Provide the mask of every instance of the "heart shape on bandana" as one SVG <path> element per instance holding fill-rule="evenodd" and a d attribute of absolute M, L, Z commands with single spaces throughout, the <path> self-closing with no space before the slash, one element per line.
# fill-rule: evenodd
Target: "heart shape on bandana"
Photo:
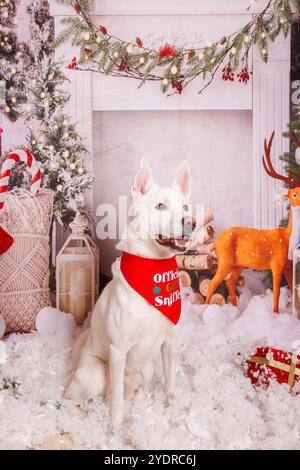
<path fill-rule="evenodd" d="M 157 294 L 161 292 L 161 290 L 159 286 L 154 286 L 153 291 L 154 294 Z"/>

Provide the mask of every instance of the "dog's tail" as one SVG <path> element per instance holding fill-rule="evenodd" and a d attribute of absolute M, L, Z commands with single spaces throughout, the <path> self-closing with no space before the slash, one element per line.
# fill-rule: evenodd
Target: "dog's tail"
<path fill-rule="evenodd" d="M 80 333 L 75 342 L 73 346 L 72 353 L 72 364 L 74 370 L 78 367 L 82 350 L 86 343 L 91 328 L 87 328 L 87 329 Z"/>

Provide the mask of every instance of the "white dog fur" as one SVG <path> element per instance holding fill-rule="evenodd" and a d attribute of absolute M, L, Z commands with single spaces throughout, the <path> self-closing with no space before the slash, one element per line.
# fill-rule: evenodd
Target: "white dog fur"
<path fill-rule="evenodd" d="M 118 259 L 112 266 L 113 279 L 104 289 L 93 311 L 90 328 L 80 335 L 73 349 L 73 373 L 71 381 L 64 395 L 77 401 L 83 401 L 108 392 L 110 399 L 110 411 L 111 427 L 114 429 L 122 423 L 124 398 L 131 398 L 137 390 L 151 380 L 153 372 L 153 358 L 161 350 L 165 382 L 165 389 L 168 400 L 175 397 L 175 388 L 176 326 L 130 287 L 120 271 Z M 178 251 L 175 245 L 159 243 L 156 238 L 157 234 L 174 239 L 182 237 L 182 224 L 183 218 L 190 215 L 189 199 L 190 195 L 190 173 L 188 163 L 184 160 L 178 167 L 171 187 L 160 188 L 154 183 L 148 163 L 143 159 L 132 188 L 132 203 L 129 213 L 129 220 L 125 235 L 117 245 L 119 249 L 142 257 L 160 259 L 173 257 Z"/>

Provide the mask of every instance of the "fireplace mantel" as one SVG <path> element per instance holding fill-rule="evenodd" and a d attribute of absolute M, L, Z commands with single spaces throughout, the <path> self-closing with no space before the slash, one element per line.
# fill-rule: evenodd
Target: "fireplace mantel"
<path fill-rule="evenodd" d="M 161 92 L 157 84 L 146 84 L 141 90 L 137 90 L 137 85 L 134 80 L 106 77 L 88 72 L 68 72 L 71 81 L 70 88 L 72 95 L 69 110 L 88 146 L 92 155 L 93 143 L 93 111 L 104 111 L 211 110 L 247 110 L 252 112 L 253 156 L 253 222 L 256 227 L 268 228 L 277 225 L 283 216 L 283 208 L 275 205 L 273 194 L 280 183 L 268 178 L 262 167 L 261 160 L 264 139 L 275 129 L 276 135 L 273 147 L 273 160 L 278 171 L 283 171 L 283 164 L 278 159 L 278 155 L 288 150 L 288 140 L 281 137 L 289 118 L 290 56 L 290 38 L 280 38 L 270 49 L 270 58 L 267 66 L 263 63 L 257 50 L 252 51 L 253 80 L 247 85 L 223 82 L 219 76 L 201 96 L 197 93 L 203 82 L 194 81 L 193 86 L 189 87 L 183 95 L 166 98 Z M 247 22 L 255 12 L 262 10 L 267 1 L 259 0 L 251 10 L 247 10 L 250 0 L 190 0 L 186 2 L 179 0 L 153 0 L 149 3 L 138 0 L 96 0 L 95 21 L 106 26 L 113 34 L 131 41 L 136 35 L 148 40 L 168 41 L 178 34 L 184 41 L 195 40 L 195 32 L 204 39 L 215 40 L 225 34 L 229 34 Z M 51 1 L 51 13 L 55 17 L 56 33 L 60 32 L 62 28 L 60 21 L 65 15 L 75 15 L 74 10 Z M 77 52 L 67 43 L 57 51 L 57 57 L 65 56 L 67 62 Z M 240 151 L 243 152 L 243 135 L 240 135 Z M 94 160 L 90 158 L 87 163 L 92 169 Z"/>

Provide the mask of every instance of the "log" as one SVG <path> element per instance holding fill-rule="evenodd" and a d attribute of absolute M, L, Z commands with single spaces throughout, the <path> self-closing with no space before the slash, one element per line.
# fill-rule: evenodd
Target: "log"
<path fill-rule="evenodd" d="M 214 234 L 214 230 L 212 226 L 206 226 L 194 231 L 188 246 L 189 250 L 197 249 L 198 250 L 200 246 L 205 245 L 203 244 L 207 243 L 213 238 Z"/>
<path fill-rule="evenodd" d="M 214 250 L 212 249 L 213 247 L 213 243 L 208 243 L 201 246 L 197 249 L 197 253 L 201 255 L 202 255 L 206 254 L 211 256 L 214 258 L 216 258 L 216 254 Z"/>
<path fill-rule="evenodd" d="M 208 224 L 214 220 L 214 217 L 212 212 L 210 209 L 206 209 L 201 216 L 197 216 L 196 224 L 196 228 L 199 229 L 203 227 Z"/>
<path fill-rule="evenodd" d="M 212 211 L 210 209 L 206 209 L 205 211 L 204 218 L 204 224 L 202 225 L 206 225 L 214 220 L 214 217 Z"/>
<path fill-rule="evenodd" d="M 190 270 L 179 269 L 179 279 L 182 278 L 181 281 L 181 286 L 183 287 L 187 287 L 191 288 L 194 292 L 198 291 L 198 279 L 196 271 Z"/>
<path fill-rule="evenodd" d="M 198 277 L 198 281 L 199 291 L 202 296 L 207 297 L 209 287 L 210 281 L 211 283 L 211 278 L 207 277 L 200 277 L 200 280 Z"/>
<path fill-rule="evenodd" d="M 211 304 L 215 304 L 221 306 L 225 305 L 226 301 L 223 295 L 219 293 L 214 293 L 212 297 L 210 303 Z"/>
<path fill-rule="evenodd" d="M 179 255 L 176 257 L 178 266 L 178 268 L 182 269 L 193 270 L 198 270 L 211 269 L 213 263 L 212 262 L 212 257 L 208 255 L 200 255 L 196 254 L 198 255 Z"/>
<path fill-rule="evenodd" d="M 214 276 L 215 272 L 209 271 L 211 272 L 200 274 L 198 277 L 198 282 L 199 292 L 205 297 L 207 297 L 209 287 L 211 280 Z M 217 288 L 215 292 L 215 294 L 220 294 L 226 300 L 229 294 L 229 293 L 225 282 L 223 281 Z"/>
<path fill-rule="evenodd" d="M 208 243 L 214 236 L 214 232 L 215 234 L 214 228 L 211 226 L 209 225 L 205 227 L 206 229 L 205 243 Z"/>
<path fill-rule="evenodd" d="M 201 305 L 205 303 L 205 299 L 204 298 L 200 293 L 196 292 L 195 291 L 193 298 L 193 304 L 196 304 Z"/>
<path fill-rule="evenodd" d="M 179 276 L 180 286 L 184 288 L 190 288 L 192 283 L 192 281 L 190 275 L 186 271 L 182 270 L 179 271 Z"/>

